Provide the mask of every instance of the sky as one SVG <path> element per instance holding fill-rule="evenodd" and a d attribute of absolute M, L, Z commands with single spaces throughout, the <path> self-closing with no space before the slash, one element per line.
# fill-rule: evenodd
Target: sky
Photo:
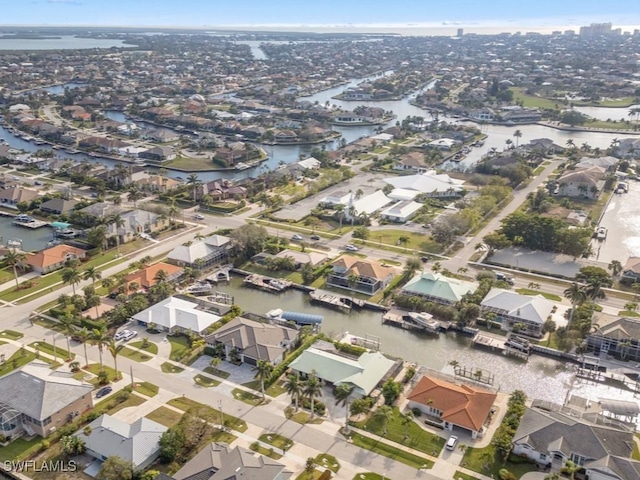
<path fill-rule="evenodd" d="M 0 25 L 102 25 L 125 26 L 187 26 L 196 28 L 212 26 L 271 25 L 420 24 L 460 24 L 464 25 L 531 24 L 578 25 L 593 21 L 609 21 L 617 25 L 640 25 L 640 0 L 431 0 L 178 0 L 0 0 Z"/>

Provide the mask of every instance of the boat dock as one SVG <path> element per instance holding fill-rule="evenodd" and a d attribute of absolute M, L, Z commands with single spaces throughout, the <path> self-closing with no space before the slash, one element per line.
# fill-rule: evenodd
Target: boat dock
<path fill-rule="evenodd" d="M 439 332 L 448 330 L 451 326 L 451 322 L 445 322 L 434 319 L 429 315 L 415 312 L 411 312 L 393 307 L 392 309 L 384 313 L 382 317 L 382 323 L 394 326 L 407 330 L 418 331 L 437 334 Z"/>
<path fill-rule="evenodd" d="M 32 219 L 32 221 L 26 222 L 20 221 L 13 219 L 12 224 L 17 226 L 24 227 L 32 229 L 37 229 L 46 226 L 51 225 L 47 222 L 39 220 Z"/>
<path fill-rule="evenodd" d="M 279 293 L 291 287 L 292 282 L 284 280 L 272 278 L 257 274 L 251 274 L 243 279 L 243 284 L 271 292 Z"/>
<path fill-rule="evenodd" d="M 311 300 L 322 304 L 330 307 L 349 310 L 351 308 L 350 299 L 348 304 L 347 301 L 348 299 L 317 290 L 316 290 L 309 293 Z"/>
<path fill-rule="evenodd" d="M 530 354 L 529 349 L 517 348 L 512 344 L 510 344 L 508 339 L 499 335 L 495 335 L 482 331 L 478 331 L 472 340 L 473 346 L 479 346 L 494 351 L 498 351 L 503 354 L 515 356 L 527 360 Z"/>

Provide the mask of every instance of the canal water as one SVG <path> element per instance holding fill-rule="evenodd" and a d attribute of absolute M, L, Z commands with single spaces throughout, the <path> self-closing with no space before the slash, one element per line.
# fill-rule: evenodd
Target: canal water
<path fill-rule="evenodd" d="M 6 246 L 8 241 L 19 240 L 23 243 L 21 249 L 25 251 L 38 251 L 45 247 L 49 241 L 53 240 L 53 229 L 47 226 L 36 229 L 31 229 L 14 225 L 11 217 L 0 216 L 0 244 Z"/>
<path fill-rule="evenodd" d="M 311 303 L 307 294 L 296 290 L 291 290 L 277 295 L 253 289 L 243 288 L 241 278 L 234 277 L 229 284 L 222 283 L 215 289 L 233 295 L 235 303 L 245 310 L 262 315 L 272 309 L 280 308 L 286 311 L 295 311 L 323 315 L 322 332 L 333 337 L 339 337 L 347 333 L 363 337 L 368 335 L 380 338 L 380 351 L 438 371 L 454 373 L 449 363 L 454 360 L 471 370 L 484 369 L 496 377 L 494 386 L 505 392 L 521 389 L 530 397 L 562 404 L 570 391 L 593 400 L 600 398 L 616 398 L 634 401 L 632 393 L 577 379 L 574 373 L 574 366 L 550 358 L 534 355 L 526 362 L 472 347 L 470 337 L 456 332 L 451 332 L 437 336 L 409 332 L 382 324 L 380 312 L 361 310 L 348 313 L 327 309 Z"/>
<path fill-rule="evenodd" d="M 105 39 L 83 38 L 72 36 L 60 36 L 60 38 L 46 39 L 4 38 L 0 38 L 0 50 L 51 50 L 74 49 L 88 49 L 97 48 L 106 49 L 114 47 L 132 47 L 126 44 L 122 40 L 110 39 Z"/>

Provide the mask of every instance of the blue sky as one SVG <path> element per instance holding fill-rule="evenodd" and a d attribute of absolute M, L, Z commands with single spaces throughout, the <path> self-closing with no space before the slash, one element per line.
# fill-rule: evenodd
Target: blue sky
<path fill-rule="evenodd" d="M 640 23 L 640 0 L 483 0 L 234 0 L 1 0 L 2 11 L 0 24 L 11 25 L 167 25 L 201 27 L 201 26 L 290 24 L 295 25 L 339 24 L 440 23 L 445 22 L 476 23 L 533 23 L 537 20 L 547 22 L 551 19 L 558 25 L 580 24 L 585 20 L 611 21 L 616 24 L 632 25 Z"/>

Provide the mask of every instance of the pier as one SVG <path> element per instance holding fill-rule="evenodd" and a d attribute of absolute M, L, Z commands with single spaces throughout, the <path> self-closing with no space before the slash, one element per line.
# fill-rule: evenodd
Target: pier
<path fill-rule="evenodd" d="M 508 340 L 510 339 L 497 335 L 493 335 L 482 331 L 478 331 L 472 341 L 474 347 L 476 346 L 485 348 L 495 352 L 513 356 L 526 360 L 528 360 L 530 353 L 529 347 L 525 349 L 517 347 L 515 343 Z"/>
<path fill-rule="evenodd" d="M 451 322 L 445 322 L 434 319 L 431 315 L 423 313 L 411 312 L 397 308 L 393 308 L 382 315 L 382 323 L 396 326 L 405 330 L 411 330 L 437 334 L 443 331 L 447 331 L 451 326 Z"/>
<path fill-rule="evenodd" d="M 257 274 L 251 274 L 243 279 L 243 284 L 270 292 L 279 293 L 291 287 L 292 282 L 284 280 L 269 277 Z"/>
<path fill-rule="evenodd" d="M 350 310 L 352 305 L 344 301 L 348 299 L 317 290 L 316 290 L 309 293 L 311 300 L 318 303 L 334 308 Z"/>
<path fill-rule="evenodd" d="M 5 216 L 13 216 L 12 224 L 17 226 L 24 227 L 32 229 L 37 229 L 46 226 L 51 226 L 48 222 L 37 220 L 29 216 L 24 214 L 14 215 L 9 214 Z"/>

